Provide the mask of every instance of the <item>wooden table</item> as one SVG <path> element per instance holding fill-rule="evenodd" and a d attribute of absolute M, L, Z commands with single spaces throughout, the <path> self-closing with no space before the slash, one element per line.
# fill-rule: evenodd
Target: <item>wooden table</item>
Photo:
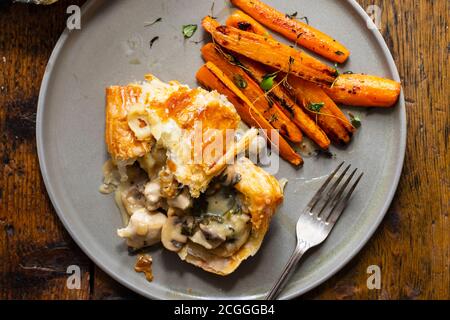
<path fill-rule="evenodd" d="M 374 236 L 360 253 L 340 273 L 302 298 L 311 299 L 450 299 L 450 224 L 449 217 L 450 201 L 449 104 L 450 86 L 449 71 L 450 39 L 449 24 L 450 8 L 448 0 L 358 0 L 364 8 L 373 3 L 382 8 L 382 33 L 392 52 L 400 72 L 406 97 L 408 118 L 408 140 L 405 166 L 397 194 L 384 221 Z M 65 25 L 67 4 L 83 4 L 83 0 L 74 0 L 45 7 L 16 4 L 3 4 L 0 8 L 0 227 L 0 299 L 120 299 L 137 298 L 135 294 L 113 281 L 90 261 L 73 242 L 58 219 L 46 193 L 39 170 L 35 139 L 35 114 L 40 84 L 48 58 Z M 66 267 L 75 264 L 81 266 L 82 278 L 80 290 L 69 290 L 66 286 Z M 381 266 L 382 281 L 380 290 L 369 290 L 366 285 L 368 265 Z"/>

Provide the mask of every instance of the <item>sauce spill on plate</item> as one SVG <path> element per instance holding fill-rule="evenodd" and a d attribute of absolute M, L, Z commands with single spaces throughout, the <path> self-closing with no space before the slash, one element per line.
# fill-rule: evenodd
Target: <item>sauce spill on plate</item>
<path fill-rule="evenodd" d="M 143 254 L 138 256 L 135 266 L 135 271 L 139 273 L 141 272 L 145 274 L 146 279 L 150 282 L 153 280 L 152 265 L 152 258 L 151 256 L 147 254 Z"/>

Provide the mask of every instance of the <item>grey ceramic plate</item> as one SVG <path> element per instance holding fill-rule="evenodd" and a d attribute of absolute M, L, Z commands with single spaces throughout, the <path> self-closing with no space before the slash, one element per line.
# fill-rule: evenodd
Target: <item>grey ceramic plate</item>
<path fill-rule="evenodd" d="M 326 243 L 308 255 L 284 292 L 282 298 L 291 298 L 301 294 L 322 283 L 349 261 L 369 239 L 381 221 L 394 195 L 402 168 L 405 148 L 406 126 L 404 101 L 402 97 L 397 107 L 390 110 L 369 111 L 358 109 L 350 110 L 362 117 L 362 127 L 346 149 L 333 149 L 336 159 L 318 158 L 307 158 L 303 169 L 296 170 L 283 162 L 278 177 L 289 177 L 285 202 L 274 219 L 262 247 L 256 256 L 245 261 L 235 273 L 225 278 L 209 274 L 182 261 L 174 254 L 156 247 L 152 250 L 155 279 L 151 284 L 133 270 L 135 257 L 129 256 L 123 241 L 116 236 L 116 229 L 121 226 L 121 218 L 112 198 L 97 192 L 102 179 L 101 168 L 107 157 L 104 141 L 104 88 L 112 84 L 125 84 L 134 80 L 141 80 L 146 72 L 152 72 L 165 81 L 175 79 L 196 87 L 195 73 L 202 63 L 199 51 L 202 44 L 194 43 L 206 36 L 200 29 L 191 40 L 184 40 L 181 31 L 182 24 L 199 23 L 202 17 L 210 13 L 212 0 L 144 0 L 122 1 L 103 0 L 90 2 L 82 9 L 82 30 L 63 33 L 48 63 L 39 98 L 37 133 L 37 144 L 42 173 L 49 195 L 60 218 L 76 242 L 94 262 L 121 283 L 145 296 L 163 299 L 186 298 L 217 299 L 260 299 L 273 283 L 294 247 L 294 229 L 298 212 L 338 162 L 345 160 L 365 171 L 366 175 L 345 214 Z M 321 30 L 334 36 L 349 47 L 353 55 L 343 69 L 400 79 L 393 60 L 379 32 L 367 27 L 365 13 L 354 1 L 310 0 L 284 1 L 266 1 L 284 12 L 298 12 L 309 17 L 310 23 Z M 226 1 L 216 0 L 214 13 L 222 22 L 231 10 Z M 161 16 L 163 21 L 150 27 L 143 25 Z M 160 37 L 150 50 L 149 41 L 155 36 Z"/>

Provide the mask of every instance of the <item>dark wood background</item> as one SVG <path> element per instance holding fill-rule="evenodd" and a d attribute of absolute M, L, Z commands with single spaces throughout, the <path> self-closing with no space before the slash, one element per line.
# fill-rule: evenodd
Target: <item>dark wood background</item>
<path fill-rule="evenodd" d="M 450 193 L 449 121 L 450 87 L 449 71 L 450 39 L 449 25 L 450 7 L 448 0 L 358 0 L 364 8 L 373 3 L 382 8 L 382 33 L 393 54 L 402 79 L 407 103 L 408 125 L 408 140 L 405 166 L 398 191 L 385 219 L 375 235 L 355 259 L 333 278 L 303 297 L 307 299 L 450 299 L 450 223 L 449 219 Z M 35 120 L 37 100 L 40 85 L 47 61 L 55 44 L 64 28 L 67 16 L 65 11 L 68 4 L 83 4 L 83 0 L 71 0 L 46 7 L 18 4 L 2 4 L 0 8 L 0 299 L 119 299 L 138 298 L 135 294 L 116 283 L 94 265 L 79 249 L 62 226 L 47 196 L 39 170 L 35 140 Z M 82 289 L 69 291 L 66 286 L 66 267 L 75 264 L 82 268 Z M 382 290 L 368 290 L 366 284 L 367 277 L 366 270 L 369 265 L 380 265 L 382 272 Z"/>

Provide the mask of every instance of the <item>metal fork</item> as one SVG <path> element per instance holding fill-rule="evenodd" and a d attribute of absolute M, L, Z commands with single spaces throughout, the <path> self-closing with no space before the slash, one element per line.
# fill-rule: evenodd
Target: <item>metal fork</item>
<path fill-rule="evenodd" d="M 297 245 L 282 273 L 280 277 L 265 299 L 272 300 L 276 298 L 278 294 L 283 288 L 292 271 L 300 259 L 307 250 L 324 242 L 330 233 L 339 218 L 345 209 L 353 192 L 362 178 L 364 173 L 360 174 L 346 192 L 346 190 L 358 169 L 354 169 L 348 177 L 344 179 L 352 165 L 348 165 L 332 184 L 329 188 L 331 182 L 346 162 L 342 162 L 331 174 L 310 201 L 300 215 L 296 227 Z"/>

